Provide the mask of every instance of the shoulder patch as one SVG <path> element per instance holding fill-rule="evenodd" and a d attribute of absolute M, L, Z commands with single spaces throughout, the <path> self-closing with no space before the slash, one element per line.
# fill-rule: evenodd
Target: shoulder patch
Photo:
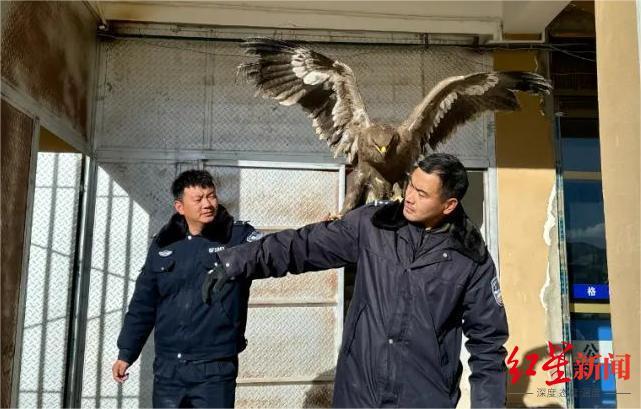
<path fill-rule="evenodd" d="M 503 302 L 500 288 L 498 278 L 497 276 L 494 276 L 491 281 L 491 289 L 495 300 L 497 304 L 501 307 L 503 307 Z"/>
<path fill-rule="evenodd" d="M 247 236 L 246 240 L 247 242 L 251 242 L 256 241 L 261 239 L 264 235 L 262 232 L 256 230 L 251 233 L 251 234 Z"/>
<path fill-rule="evenodd" d="M 173 252 L 172 250 L 162 250 L 164 251 L 159 251 L 158 255 L 162 257 L 167 257 L 174 253 Z"/>
<path fill-rule="evenodd" d="M 381 207 L 391 203 L 395 201 L 391 200 L 377 199 L 369 203 L 375 207 Z"/>

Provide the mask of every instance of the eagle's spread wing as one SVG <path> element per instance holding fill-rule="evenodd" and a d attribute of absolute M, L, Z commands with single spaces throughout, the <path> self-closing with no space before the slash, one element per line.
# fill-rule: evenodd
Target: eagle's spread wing
<path fill-rule="evenodd" d="M 420 140 L 422 148 L 427 144 L 433 149 L 448 138 L 457 127 L 474 118 L 485 111 L 513 111 L 521 109 L 514 91 L 522 91 L 535 94 L 548 94 L 552 88 L 548 81 L 538 74 L 529 72 L 489 72 L 448 78 L 437 84 L 414 110 L 408 118 L 399 128 L 400 135 L 408 135 L 414 140 Z"/>
<path fill-rule="evenodd" d="M 283 105 L 288 106 L 297 103 L 307 112 L 318 136 L 327 141 L 335 156 L 345 154 L 351 164 L 356 163 L 357 149 L 357 129 L 368 126 L 370 123 L 351 68 L 346 65 L 297 44 L 264 38 L 246 40 L 242 45 L 248 55 L 255 56 L 258 60 L 239 65 L 239 73 L 244 74 L 257 88 L 257 95 L 274 99 Z"/>

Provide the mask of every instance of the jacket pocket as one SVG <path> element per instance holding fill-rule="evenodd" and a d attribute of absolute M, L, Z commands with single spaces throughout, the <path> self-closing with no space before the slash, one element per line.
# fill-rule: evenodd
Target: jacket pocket
<path fill-rule="evenodd" d="M 354 341 L 358 324 L 366 308 L 366 303 L 361 303 L 358 308 L 355 314 L 352 322 L 347 329 L 348 331 L 343 343 L 343 350 L 345 355 L 349 355 L 352 345 Z"/>
<path fill-rule="evenodd" d="M 439 336 L 432 313 L 428 306 L 427 311 L 432 324 L 432 331 L 430 331 L 430 336 L 432 339 L 435 350 L 435 354 L 436 362 L 434 362 L 435 366 L 440 369 L 441 376 L 448 389 L 451 383 L 451 377 L 449 374 L 450 372 L 448 368 L 450 367 L 449 362 L 450 357 L 449 357 L 446 349 L 443 343 L 443 334 Z"/>
<path fill-rule="evenodd" d="M 150 267 L 153 272 L 159 273 L 172 272 L 174 268 L 175 264 L 175 260 L 172 258 L 166 257 L 168 258 L 156 258 L 152 259 Z"/>
<path fill-rule="evenodd" d="M 156 377 L 162 377 L 160 378 L 170 379 L 174 377 L 175 373 L 175 363 L 160 359 L 161 358 L 155 358 L 153 364 L 153 372 Z"/>
<path fill-rule="evenodd" d="M 175 260 L 171 258 L 157 258 L 151 261 L 150 269 L 155 276 L 157 282 L 159 293 L 163 297 L 175 292 L 178 280 L 176 276 L 175 267 Z"/>
<path fill-rule="evenodd" d="M 223 319 L 223 322 L 227 325 L 233 327 L 234 325 L 234 321 L 229 313 L 223 304 L 221 299 L 218 299 L 214 304 L 218 306 L 220 315 Z"/>
<path fill-rule="evenodd" d="M 236 357 L 230 357 L 232 358 L 222 359 L 207 362 L 204 364 L 205 370 L 205 376 L 210 377 L 214 376 L 219 377 L 225 379 L 235 379 L 238 374 L 238 361 Z"/>
<path fill-rule="evenodd" d="M 451 358 L 446 345 L 444 345 L 443 338 L 442 336 L 437 336 L 436 340 L 438 345 L 439 357 L 440 368 L 447 386 L 451 388 L 453 374 L 451 368 Z"/>
<path fill-rule="evenodd" d="M 216 306 L 218 310 L 216 313 L 220 315 L 221 320 L 220 323 L 224 326 L 237 326 L 240 324 L 239 319 L 241 315 L 239 311 L 243 308 L 243 285 L 235 281 L 224 283 L 219 293 L 212 294 L 211 305 L 215 308 Z"/>

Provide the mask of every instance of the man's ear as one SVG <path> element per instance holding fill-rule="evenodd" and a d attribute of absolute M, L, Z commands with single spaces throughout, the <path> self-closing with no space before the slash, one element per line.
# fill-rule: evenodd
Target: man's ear
<path fill-rule="evenodd" d="M 454 198 L 450 198 L 446 200 L 445 205 L 443 212 L 444 215 L 448 215 L 452 214 L 458 205 L 459 203 L 458 199 Z"/>
<path fill-rule="evenodd" d="M 174 203 L 174 207 L 176 210 L 180 215 L 184 215 L 184 204 L 179 200 L 175 200 Z"/>

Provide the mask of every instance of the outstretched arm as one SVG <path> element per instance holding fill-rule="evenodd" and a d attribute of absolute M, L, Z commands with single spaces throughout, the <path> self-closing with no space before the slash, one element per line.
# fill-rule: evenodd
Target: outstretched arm
<path fill-rule="evenodd" d="M 260 240 L 221 251 L 217 253 L 220 262 L 225 269 L 225 275 L 230 278 L 243 277 L 251 279 L 273 277 L 282 277 L 288 272 L 295 274 L 311 271 L 316 271 L 344 266 L 351 263 L 355 263 L 358 257 L 359 224 L 362 212 L 361 208 L 349 213 L 342 219 L 330 222 L 322 222 L 308 225 L 296 230 L 291 229 L 268 235 Z"/>

